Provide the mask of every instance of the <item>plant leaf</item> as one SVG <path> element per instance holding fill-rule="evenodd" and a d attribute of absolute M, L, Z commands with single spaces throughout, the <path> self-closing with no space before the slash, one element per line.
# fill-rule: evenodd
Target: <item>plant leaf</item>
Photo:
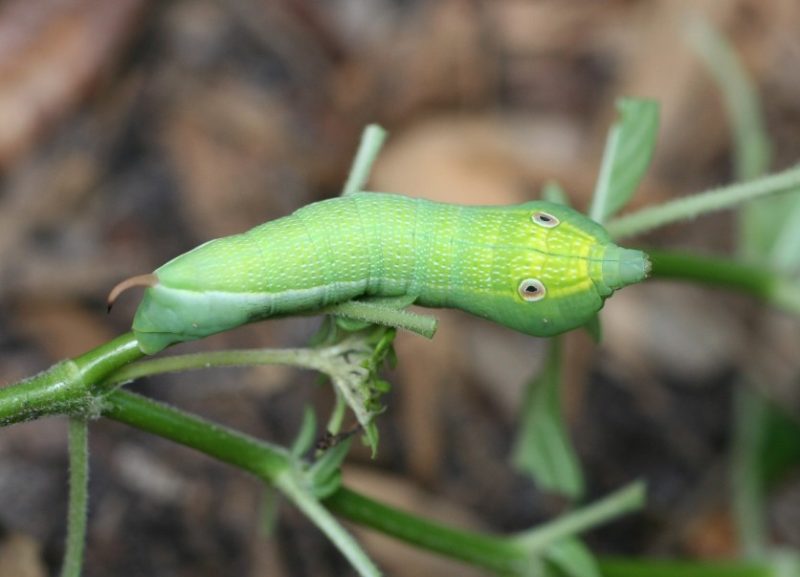
<path fill-rule="evenodd" d="M 619 210 L 629 201 L 643 177 L 651 161 L 658 132 L 659 120 L 659 105 L 655 101 L 635 99 L 621 99 L 616 103 L 620 116 L 609 132 L 599 175 L 589 215 L 592 219 L 602 223 Z"/>
<path fill-rule="evenodd" d="M 523 407 L 521 430 L 513 452 L 513 463 L 517 469 L 530 475 L 538 485 L 547 490 L 575 499 L 583 495 L 584 489 L 584 481 L 578 460 L 570 441 L 563 420 L 559 388 L 561 376 L 560 366 L 561 356 L 560 339 L 554 339 L 543 372 L 529 384 Z"/>
<path fill-rule="evenodd" d="M 757 89 L 740 59 L 734 47 L 722 33 L 705 19 L 698 17 L 690 21 L 687 31 L 690 42 L 706 65 L 708 71 L 713 77 L 721 93 L 731 127 L 734 144 L 734 166 L 737 180 L 749 180 L 764 174 L 769 168 L 772 147 L 764 122 L 761 102 Z M 778 198 L 761 200 L 743 207 L 740 213 L 740 243 L 745 255 L 752 258 L 762 258 L 769 255 L 772 262 L 780 269 L 790 271 L 800 265 L 800 194 L 789 194 Z"/>
<path fill-rule="evenodd" d="M 310 406 L 306 406 L 304 410 L 303 417 L 300 430 L 292 445 L 290 453 L 296 458 L 299 458 L 310 450 L 314 442 L 314 438 L 316 431 L 316 417 L 313 410 Z"/>
<path fill-rule="evenodd" d="M 737 180 L 749 180 L 765 173 L 770 163 L 771 147 L 763 122 L 760 99 L 758 93 L 734 48 L 725 36 L 705 18 L 698 16 L 689 21 L 687 32 L 690 43 L 706 65 L 707 70 L 714 78 L 722 94 L 724 103 L 733 131 L 736 176 Z"/>
<path fill-rule="evenodd" d="M 540 195 L 543 200 L 566 206 L 570 206 L 569 198 L 561 185 L 556 181 L 550 180 L 545 183 L 540 192 Z"/>
<path fill-rule="evenodd" d="M 555 575 L 571 577 L 602 577 L 596 559 L 584 544 L 578 538 L 569 538 L 558 542 L 549 547 L 543 555 L 549 566 L 556 569 Z"/>
<path fill-rule="evenodd" d="M 350 439 L 346 439 L 328 450 L 317 460 L 313 464 L 308 470 L 308 478 L 310 479 L 313 493 L 317 498 L 323 498 L 331 494 L 341 486 L 341 476 L 340 472 L 342 464 L 349 451 L 351 443 Z"/>

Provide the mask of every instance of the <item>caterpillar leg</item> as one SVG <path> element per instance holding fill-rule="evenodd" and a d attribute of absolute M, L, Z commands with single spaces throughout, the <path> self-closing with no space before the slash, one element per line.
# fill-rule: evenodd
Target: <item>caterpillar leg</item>
<path fill-rule="evenodd" d="M 409 312 L 403 309 L 417 300 L 417 295 L 404 295 L 397 297 L 379 297 L 354 300 L 327 307 L 319 312 L 335 316 L 338 323 L 345 320 L 345 327 L 349 330 L 358 330 L 370 324 L 374 324 L 406 329 L 431 339 L 435 333 L 437 322 L 434 317 Z"/>
<path fill-rule="evenodd" d="M 400 311 L 411 305 L 416 300 L 416 296 L 412 295 L 403 295 L 398 297 L 369 297 L 352 301 L 351 302 L 368 304 L 370 307 L 383 308 L 395 311 Z M 361 320 L 342 312 L 335 312 L 330 312 L 334 316 L 337 326 L 345 330 L 353 332 L 364 329 L 374 323 L 368 320 Z"/>

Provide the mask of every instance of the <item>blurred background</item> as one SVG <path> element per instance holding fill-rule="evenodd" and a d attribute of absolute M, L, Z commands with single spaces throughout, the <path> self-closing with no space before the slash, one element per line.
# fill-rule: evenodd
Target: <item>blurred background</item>
<path fill-rule="evenodd" d="M 618 96 L 651 97 L 661 102 L 661 129 L 654 163 L 632 204 L 644 206 L 734 180 L 731 130 L 719 90 L 686 33 L 691 21 L 702 17 L 731 41 L 760 95 L 776 171 L 800 158 L 800 4 L 795 0 L 440 0 L 173 0 L 4 0 L 0 10 L 0 383 L 10 383 L 127 331 L 138 299 L 127 293 L 107 316 L 105 294 L 120 279 L 147 271 L 207 239 L 241 231 L 340 192 L 363 126 L 376 121 L 391 132 L 369 188 L 455 203 L 502 204 L 536 198 L 546 181 L 557 180 L 578 208 L 586 208 L 597 173 Z M 625 289 L 603 311 L 604 341 L 598 347 L 580 331 L 567 338 L 563 390 L 565 411 L 592 500 L 640 477 L 649 483 L 647 510 L 589 533 L 586 540 L 596 553 L 714 560 L 739 554 L 729 495 L 734 437 L 734 389 L 744 375 L 758 374 L 753 387 L 796 419 L 800 414 L 799 323 L 743 297 L 677 283 L 654 282 Z M 406 333 L 398 336 L 399 367 L 388 376 L 394 387 L 379 423 L 382 439 L 376 460 L 359 446 L 348 461 L 347 484 L 388 502 L 465 527 L 503 532 L 525 529 L 565 510 L 564 499 L 541 490 L 509 464 L 525 385 L 541 367 L 547 343 L 456 312 L 436 311 L 441 326 L 433 342 Z M 91 425 L 91 501 L 86 576 L 350 575 L 348 565 L 307 520 L 285 506 L 273 534 L 264 530 L 265 492 L 256 480 L 197 453 L 102 419 Z M 0 577 L 33 577 L 53 573 L 62 554 L 67 491 L 66 420 L 52 418 L 0 430 Z M 308 402 L 325 412 L 332 395 L 312 374 L 270 367 L 185 374 L 136 384 L 134 389 L 269 440 L 290 444 Z M 634 240 L 627 244 L 730 255 L 736 244 L 736 218 L 723 213 Z M 800 468 L 794 465 L 775 478 L 764 502 L 769 541 L 786 548 L 800 548 Z M 182 351 L 261 346 L 304 346 L 319 319 L 269 321 L 178 348 Z M 378 563 L 392 575 L 471 575 L 479 573 L 355 528 Z"/>

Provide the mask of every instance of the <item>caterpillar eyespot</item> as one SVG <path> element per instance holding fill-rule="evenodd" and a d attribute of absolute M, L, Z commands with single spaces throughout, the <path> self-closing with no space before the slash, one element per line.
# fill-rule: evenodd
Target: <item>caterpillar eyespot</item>
<path fill-rule="evenodd" d="M 151 274 L 124 281 L 112 292 L 110 302 L 130 286 L 147 286 L 131 327 L 143 352 L 151 354 L 177 342 L 194 340 L 258 320 L 295 314 L 308 314 L 334 304 L 370 297 L 404 300 L 420 306 L 457 308 L 533 336 L 552 336 L 586 324 L 615 290 L 644 279 L 649 269 L 648 257 L 641 251 L 625 249 L 613 244 L 603 227 L 567 206 L 538 201 L 512 206 L 460 206 L 379 193 L 355 193 L 305 206 L 292 214 L 236 235 L 212 240 L 166 263 Z M 536 271 L 536 278 L 525 278 L 515 293 L 507 288 L 521 278 L 521 271 Z M 534 236 L 524 224 L 532 221 L 544 229 Z"/>
<path fill-rule="evenodd" d="M 532 302 L 542 300 L 546 295 L 547 291 L 543 283 L 537 279 L 524 279 L 519 286 L 519 294 L 525 301 Z"/>
<path fill-rule="evenodd" d="M 551 214 L 542 211 L 538 211 L 533 214 L 531 218 L 533 222 L 537 224 L 546 228 L 552 228 L 556 227 L 560 223 L 559 219 Z"/>

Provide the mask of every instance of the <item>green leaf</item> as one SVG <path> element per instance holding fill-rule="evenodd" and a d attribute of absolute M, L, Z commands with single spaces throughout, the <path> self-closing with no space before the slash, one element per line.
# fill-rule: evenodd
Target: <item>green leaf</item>
<path fill-rule="evenodd" d="M 771 244 L 770 260 L 778 270 L 793 273 L 800 269 L 800 194 L 792 194 L 781 199 L 787 205 L 783 214 L 783 223 Z M 748 216 L 753 213 L 748 211 Z"/>
<path fill-rule="evenodd" d="M 529 384 L 523 408 L 521 429 L 513 453 L 513 463 L 517 469 L 530 475 L 538 485 L 544 489 L 575 499 L 581 497 L 584 492 L 584 481 L 579 462 L 569 439 L 563 419 L 560 396 L 560 378 L 561 348 L 559 339 L 553 339 L 544 370 L 541 374 Z"/>
<path fill-rule="evenodd" d="M 786 475 L 800 466 L 800 423 L 797 418 L 786 412 L 784 407 L 769 402 L 764 427 L 762 450 L 760 454 L 760 465 L 764 478 L 765 485 L 770 486 L 783 480 Z"/>
<path fill-rule="evenodd" d="M 768 169 L 771 158 L 771 145 L 763 117 L 761 101 L 757 89 L 737 54 L 735 48 L 722 33 L 705 19 L 698 16 L 691 21 L 687 31 L 692 45 L 706 65 L 708 71 L 713 77 L 720 91 L 731 126 L 734 143 L 734 164 L 737 180 L 749 180 L 764 174 Z M 797 228 L 800 223 L 800 194 L 791 194 L 779 198 L 759 200 L 742 208 L 740 220 L 741 228 L 740 241 L 745 254 L 753 258 L 762 258 L 770 254 L 772 262 L 784 270 L 790 270 L 800 264 L 800 233 Z"/>
<path fill-rule="evenodd" d="M 329 376 L 338 394 L 337 407 L 329 423 L 329 432 L 336 433 L 340 427 L 342 416 L 342 400 L 352 410 L 364 432 L 367 443 L 371 448 L 374 455 L 377 450 L 378 438 L 378 431 L 373 421 L 374 417 L 382 412 L 384 408 L 381 398 L 390 388 L 387 382 L 379 377 L 379 373 L 385 364 L 390 363 L 395 359 L 393 343 L 397 331 L 388 327 L 370 325 L 366 329 L 353 333 L 349 333 L 339 326 L 329 339 L 327 349 L 329 353 L 324 362 L 319 363 L 317 368 Z"/>
<path fill-rule="evenodd" d="M 607 140 L 600 172 L 594 194 L 589 216 L 596 221 L 602 223 L 619 210 L 630 200 L 643 177 L 652 159 L 659 125 L 659 105 L 656 101 L 632 99 L 622 99 L 616 102 L 620 117 L 610 130 Z"/>
<path fill-rule="evenodd" d="M 770 550 L 768 557 L 769 563 L 774 572 L 774 577 L 797 577 L 800 573 L 800 552 L 794 550 L 783 549 L 779 550 Z"/>
<path fill-rule="evenodd" d="M 731 464 L 731 477 L 733 508 L 741 546 L 748 559 L 759 560 L 764 558 L 768 549 L 766 521 L 764 514 L 766 497 L 769 485 L 780 481 L 789 472 L 793 471 L 800 462 L 800 425 L 761 395 L 749 382 L 739 382 L 735 391 L 734 434 Z"/>
<path fill-rule="evenodd" d="M 731 464 L 732 504 L 740 545 L 746 557 L 750 559 L 762 558 L 767 545 L 766 527 L 763 513 L 765 504 L 764 478 L 760 463 L 760 455 L 763 448 L 767 409 L 766 401 L 745 383 L 739 382 L 735 392 L 734 433 Z"/>
<path fill-rule="evenodd" d="M 291 453 L 295 458 L 299 458 L 310 450 L 313 444 L 316 431 L 316 417 L 312 408 L 307 405 L 304 410 L 303 418 L 300 430 L 291 448 Z"/>
<path fill-rule="evenodd" d="M 545 183 L 540 193 L 542 200 L 566 206 L 570 206 L 569 199 L 562 186 L 558 182 L 551 180 Z"/>
<path fill-rule="evenodd" d="M 569 538 L 556 543 L 547 549 L 544 555 L 550 569 L 558 576 L 573 577 L 602 577 L 596 559 L 584 544 L 578 538 Z"/>
<path fill-rule="evenodd" d="M 351 445 L 351 439 L 346 439 L 328 450 L 318 459 L 313 464 L 308 470 L 308 477 L 311 483 L 312 489 L 314 496 L 321 499 L 326 497 L 336 491 L 341 486 L 341 476 L 340 472 L 342 464 L 348 453 Z"/>
<path fill-rule="evenodd" d="M 379 431 L 375 422 L 373 421 L 364 427 L 363 442 L 364 440 L 365 445 L 369 446 L 371 450 L 371 458 L 375 458 L 379 441 Z"/>
<path fill-rule="evenodd" d="M 687 31 L 690 43 L 701 58 L 720 89 L 725 107 L 733 129 L 735 164 L 737 180 L 748 180 L 764 174 L 769 166 L 771 154 L 771 146 L 764 126 L 759 95 L 734 48 L 725 36 L 704 18 L 698 16 L 689 21 Z"/>

